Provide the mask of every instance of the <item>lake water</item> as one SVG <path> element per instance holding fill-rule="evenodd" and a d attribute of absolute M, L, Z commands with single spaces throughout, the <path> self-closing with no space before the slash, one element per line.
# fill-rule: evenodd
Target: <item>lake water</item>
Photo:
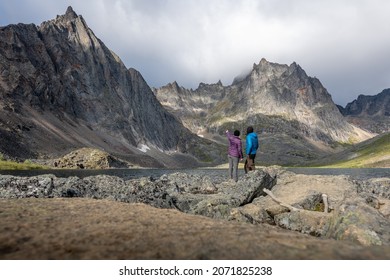
<path fill-rule="evenodd" d="M 117 169 L 95 170 L 74 170 L 55 169 L 51 170 L 0 170 L 0 174 L 4 175 L 25 176 L 33 176 L 45 174 L 53 174 L 58 177 L 65 177 L 76 176 L 81 178 L 103 174 L 120 177 L 126 180 L 144 177 L 149 177 L 158 178 L 164 174 L 168 174 L 176 172 L 182 172 L 195 175 L 209 176 L 213 181 L 218 182 L 226 180 L 228 172 L 227 169 Z M 287 170 L 300 174 L 313 175 L 346 175 L 356 179 L 362 179 L 388 177 L 390 178 L 390 168 L 287 168 Z M 244 176 L 244 172 L 241 168 L 239 171 L 239 176 Z"/>
<path fill-rule="evenodd" d="M 287 168 L 291 171 L 299 174 L 314 175 L 346 175 L 356 179 L 381 178 L 388 177 L 390 178 L 390 168 Z"/>

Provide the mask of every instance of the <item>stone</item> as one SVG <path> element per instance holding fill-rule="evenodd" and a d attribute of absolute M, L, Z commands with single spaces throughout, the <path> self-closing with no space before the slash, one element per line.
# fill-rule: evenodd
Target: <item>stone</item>
<path fill-rule="evenodd" d="M 72 199 L 79 198 L 135 204 L 140 203 L 162 209 L 173 209 L 188 215 L 204 216 L 225 223 L 240 223 L 256 225 L 270 225 L 304 235 L 310 235 L 324 239 L 333 239 L 361 246 L 390 246 L 390 229 L 388 189 L 389 178 L 380 178 L 356 181 L 343 176 L 306 175 L 292 173 L 280 168 L 261 168 L 240 178 L 239 182 L 212 180 L 206 176 L 181 173 L 165 174 L 159 178 L 147 177 L 125 181 L 119 177 L 104 175 L 92 176 L 81 179 L 77 177 L 58 178 L 53 175 L 43 175 L 31 177 L 0 176 L 0 199 L 5 200 L 35 198 L 63 198 Z M 272 190 L 273 195 L 285 204 L 294 205 L 296 211 L 277 203 L 262 190 Z M 322 194 L 327 194 L 330 211 L 324 213 Z"/>
<path fill-rule="evenodd" d="M 114 157 L 107 153 L 98 149 L 88 148 L 81 148 L 63 156 L 60 158 L 52 160 L 52 165 L 57 168 L 74 169 L 98 169 L 121 168 L 128 168 L 132 166 L 131 164 L 127 162 L 116 157 Z"/>
<path fill-rule="evenodd" d="M 180 210 L 186 213 L 202 215 L 215 218 L 224 219 L 229 219 L 231 209 L 247 204 L 252 202 L 254 198 L 264 195 L 263 188 L 270 189 L 275 184 L 275 180 L 268 173 L 258 170 L 243 177 L 239 183 L 225 182 L 213 186 L 209 179 L 190 175 L 179 174 L 179 176 L 185 176 L 184 185 L 181 177 L 178 181 L 178 174 L 173 174 L 172 177 L 167 177 L 171 180 L 170 185 L 172 186 L 168 188 L 168 192 L 173 199 L 175 206 Z M 216 190 L 212 192 L 206 191 L 200 192 L 197 190 L 202 189 L 198 187 L 205 184 L 206 188 Z M 179 192 L 175 191 L 177 187 L 182 191 Z"/>

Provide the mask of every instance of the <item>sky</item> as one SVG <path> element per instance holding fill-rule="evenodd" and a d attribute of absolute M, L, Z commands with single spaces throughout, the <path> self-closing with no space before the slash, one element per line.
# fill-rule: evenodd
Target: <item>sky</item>
<path fill-rule="evenodd" d="M 96 36 L 104 42 L 106 46 L 117 54 L 128 68 L 136 68 L 151 87 L 159 87 L 175 81 L 182 87 L 196 89 L 200 83 L 217 83 L 220 79 L 224 86 L 230 85 L 235 77 L 247 73 L 263 58 L 271 62 L 289 65 L 294 62 L 300 65 L 309 76 L 318 78 L 331 95 L 335 103 L 344 106 L 355 99 L 361 94 L 374 96 L 390 86 L 390 1 L 385 0 L 232 0 L 46 0 L 0 0 L 0 26 L 21 23 L 33 23 L 37 25 L 65 13 L 68 6 L 72 6 L 75 12 L 83 17 Z"/>

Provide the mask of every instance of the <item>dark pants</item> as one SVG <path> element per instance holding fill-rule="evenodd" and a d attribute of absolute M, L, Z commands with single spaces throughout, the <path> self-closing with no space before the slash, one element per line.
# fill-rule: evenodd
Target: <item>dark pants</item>
<path fill-rule="evenodd" d="M 249 154 L 251 155 L 247 155 L 247 156 L 244 166 L 245 173 L 248 173 L 248 171 L 252 171 L 255 170 L 255 164 L 254 159 L 255 161 L 256 154 Z"/>

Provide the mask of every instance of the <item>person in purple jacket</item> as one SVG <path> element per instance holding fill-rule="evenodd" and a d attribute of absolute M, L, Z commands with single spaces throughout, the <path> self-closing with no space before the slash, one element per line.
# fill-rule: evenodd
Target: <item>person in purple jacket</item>
<path fill-rule="evenodd" d="M 243 160 L 242 143 L 240 137 L 240 131 L 236 130 L 234 131 L 234 135 L 233 135 L 227 130 L 226 129 L 226 134 L 229 141 L 228 155 L 229 169 L 229 173 L 230 179 L 233 179 L 236 183 L 238 180 L 238 166 L 239 160 Z"/>

